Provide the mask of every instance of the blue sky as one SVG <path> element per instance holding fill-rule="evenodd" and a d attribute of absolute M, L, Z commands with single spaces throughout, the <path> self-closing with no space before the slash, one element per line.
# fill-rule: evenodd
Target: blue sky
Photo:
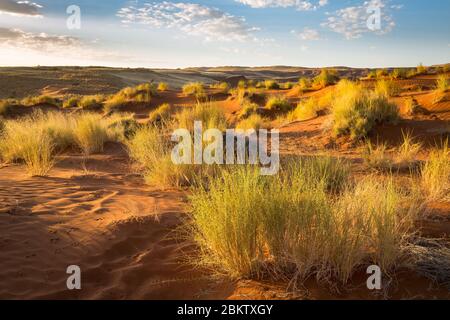
<path fill-rule="evenodd" d="M 428 65 L 450 62 L 450 1 L 432 0 L 230 0 L 131 1 L 117 0 L 88 1 L 84 0 L 58 1 L 54 0 L 0 0 L 0 65 L 102 65 L 106 66 L 172 68 L 179 67 L 236 65 L 249 66 L 286 65 L 313 67 L 334 66 L 369 67 L 414 66 L 420 63 Z M 66 23 L 68 18 L 67 7 L 74 4 L 80 7 L 81 29 L 68 29 Z M 378 8 L 380 13 L 380 25 L 371 30 L 367 26 L 367 21 L 376 11 L 367 12 L 368 8 Z"/>

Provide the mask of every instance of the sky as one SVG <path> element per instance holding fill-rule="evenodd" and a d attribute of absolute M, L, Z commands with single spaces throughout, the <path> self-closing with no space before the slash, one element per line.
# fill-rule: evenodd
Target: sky
<path fill-rule="evenodd" d="M 430 65 L 450 62 L 450 1 L 443 0 L 208 0 L 151 1 L 143 0 L 29 0 L 0 0 L 0 66 L 72 65 L 89 66 L 168 68 L 228 66 L 265 66 L 284 65 L 310 67 L 344 66 L 355 67 L 411 67 L 419 64 Z"/>

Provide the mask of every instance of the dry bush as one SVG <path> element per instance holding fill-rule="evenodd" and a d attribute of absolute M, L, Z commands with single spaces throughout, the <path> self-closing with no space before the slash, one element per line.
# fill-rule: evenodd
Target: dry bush
<path fill-rule="evenodd" d="M 331 69 L 322 69 L 320 74 L 313 79 L 313 86 L 317 89 L 321 89 L 334 84 L 339 80 L 339 78 L 336 71 Z"/>
<path fill-rule="evenodd" d="M 444 100 L 446 95 L 445 93 L 448 91 L 449 87 L 449 81 L 447 75 L 443 74 L 439 75 L 436 84 L 436 89 L 434 94 L 433 103 L 438 103 Z"/>
<path fill-rule="evenodd" d="M 243 99 L 242 103 L 241 104 L 241 110 L 239 113 L 238 118 L 241 119 L 245 119 L 249 117 L 254 114 L 256 114 L 259 108 L 260 107 L 256 104 L 247 99 Z"/>
<path fill-rule="evenodd" d="M 77 108 L 80 100 L 81 98 L 78 96 L 71 96 L 67 98 L 67 99 L 63 101 L 63 103 L 62 107 L 65 108 Z"/>
<path fill-rule="evenodd" d="M 84 96 L 79 100 L 78 105 L 79 107 L 86 111 L 92 111 L 101 109 L 103 106 L 104 101 L 107 99 L 104 95 L 92 95 Z"/>

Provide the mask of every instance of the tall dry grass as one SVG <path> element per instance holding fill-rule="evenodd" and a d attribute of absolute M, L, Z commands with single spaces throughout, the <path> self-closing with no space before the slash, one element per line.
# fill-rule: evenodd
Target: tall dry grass
<path fill-rule="evenodd" d="M 190 198 L 193 222 L 191 231 L 201 251 L 200 264 L 235 278 L 250 277 L 260 277 L 266 275 L 288 277 L 296 281 L 302 281 L 311 276 L 345 284 L 359 267 L 369 264 L 379 264 L 384 272 L 388 272 L 395 266 L 402 254 L 401 248 L 411 231 L 412 222 L 418 211 L 418 205 L 393 185 L 392 181 L 379 181 L 373 177 L 369 177 L 353 185 L 345 183 L 338 194 L 327 192 L 327 185 L 340 185 L 341 177 L 330 173 L 341 170 L 319 170 L 324 164 L 317 164 L 318 158 L 305 162 L 290 164 L 276 177 L 261 177 L 256 167 L 241 167 L 223 171 L 207 185 L 196 189 Z M 331 162 L 325 162 L 328 169 Z"/>
<path fill-rule="evenodd" d="M 441 148 L 437 148 L 430 153 L 428 161 L 424 165 L 421 172 L 421 181 L 423 192 L 429 200 L 441 200 L 449 197 L 450 187 L 450 152 L 448 146 L 448 139 L 443 143 Z"/>
<path fill-rule="evenodd" d="M 201 103 L 199 102 L 192 108 L 186 108 L 182 111 L 175 115 L 176 124 L 177 128 L 183 128 L 188 130 L 193 131 L 195 121 L 201 121 L 204 129 L 215 128 L 223 131 L 227 129 L 229 124 L 225 114 L 223 110 L 217 104 L 213 102 L 205 102 Z"/>

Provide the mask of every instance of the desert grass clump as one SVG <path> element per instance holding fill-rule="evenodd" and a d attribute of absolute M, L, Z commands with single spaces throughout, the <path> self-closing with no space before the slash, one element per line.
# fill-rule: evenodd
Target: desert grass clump
<path fill-rule="evenodd" d="M 169 90 L 169 87 L 168 83 L 164 82 L 160 82 L 157 87 L 157 90 L 161 92 L 165 92 L 165 91 Z"/>
<path fill-rule="evenodd" d="M 245 119 L 258 112 L 259 107 L 257 104 L 253 103 L 248 99 L 243 99 L 242 103 L 241 104 L 241 109 L 238 116 L 239 119 Z"/>
<path fill-rule="evenodd" d="M 200 82 L 192 82 L 194 83 L 189 83 L 184 85 L 182 88 L 183 93 L 188 96 L 194 96 L 198 101 L 206 98 L 206 93 L 204 88 L 204 84 Z"/>
<path fill-rule="evenodd" d="M 387 97 L 392 97 L 397 96 L 401 93 L 400 87 L 394 82 L 395 81 L 382 79 L 383 80 L 378 80 L 375 86 L 375 93 L 386 96 Z"/>
<path fill-rule="evenodd" d="M 265 80 L 264 83 L 265 88 L 268 90 L 278 90 L 280 87 L 278 83 L 274 80 Z"/>
<path fill-rule="evenodd" d="M 260 115 L 256 114 L 253 114 L 246 118 L 245 118 L 237 123 L 236 128 L 237 129 L 246 130 L 253 129 L 257 131 L 260 129 L 267 128 L 267 125 L 268 126 L 266 122 Z"/>
<path fill-rule="evenodd" d="M 183 187 L 193 185 L 199 182 L 199 176 L 207 177 L 216 169 L 212 166 L 208 166 L 184 164 L 175 164 L 172 160 L 171 153 L 172 149 L 169 144 L 169 140 L 165 134 L 158 128 L 150 125 L 140 127 L 130 139 L 126 143 L 131 158 L 135 160 L 142 168 L 145 181 L 151 185 L 155 185 L 161 188 L 176 187 Z"/>
<path fill-rule="evenodd" d="M 318 116 L 319 107 L 317 102 L 312 98 L 310 98 L 306 100 L 299 103 L 296 108 L 288 114 L 288 119 L 291 121 L 300 121 L 309 120 L 314 118 Z"/>
<path fill-rule="evenodd" d="M 80 97 L 76 96 L 71 96 L 69 97 L 63 101 L 63 103 L 62 107 L 66 109 L 67 108 L 77 108 L 80 101 Z"/>
<path fill-rule="evenodd" d="M 167 103 L 163 103 L 165 104 L 160 105 L 157 109 L 149 113 L 149 122 L 155 124 L 157 123 L 164 124 L 168 123 L 172 115 L 173 111 L 173 109 L 171 105 Z"/>
<path fill-rule="evenodd" d="M 365 165 L 373 169 L 377 170 L 386 171 L 392 169 L 393 161 L 391 157 L 387 153 L 387 147 L 386 143 L 377 144 L 377 145 L 372 144 L 369 140 L 366 145 L 362 155 Z"/>
<path fill-rule="evenodd" d="M 105 112 L 109 113 L 116 110 L 125 105 L 131 103 L 150 103 L 153 96 L 157 95 L 157 88 L 155 84 L 151 83 L 145 83 L 132 87 L 128 87 L 124 88 L 117 93 L 108 98 L 105 102 L 104 105 Z"/>
<path fill-rule="evenodd" d="M 46 176 L 53 166 L 55 162 L 54 157 L 54 147 L 51 135 L 46 130 L 40 130 L 27 137 L 23 142 L 22 149 L 23 147 L 23 159 L 25 163 L 27 168 L 27 172 L 32 176 Z"/>
<path fill-rule="evenodd" d="M 422 147 L 422 144 L 419 142 L 415 142 L 412 136 L 411 132 L 402 132 L 403 141 L 398 150 L 396 157 L 396 162 L 399 167 L 411 167 L 415 162 L 418 154 Z"/>
<path fill-rule="evenodd" d="M 183 128 L 188 130 L 193 131 L 195 121 L 201 121 L 204 130 L 212 128 L 218 129 L 223 131 L 228 128 L 228 121 L 224 112 L 216 103 L 212 102 L 206 102 L 202 103 L 198 102 L 193 108 L 186 108 L 182 111 L 174 116 L 177 124 L 177 128 Z"/>
<path fill-rule="evenodd" d="M 333 122 L 333 132 L 335 136 L 348 134 L 353 139 L 358 139 L 366 136 L 372 129 L 375 124 L 386 123 L 393 123 L 398 120 L 399 116 L 398 107 L 394 104 L 389 102 L 386 96 L 371 92 L 363 88 L 359 85 L 347 81 L 338 84 L 336 98 L 333 104 L 332 110 Z"/>
<path fill-rule="evenodd" d="M 336 71 L 331 69 L 322 69 L 320 74 L 313 79 L 313 86 L 317 89 L 321 89 L 334 84 L 339 80 L 339 78 Z"/>
<path fill-rule="evenodd" d="M 211 90 L 212 89 L 216 89 L 220 91 L 222 93 L 228 93 L 230 89 L 230 87 L 228 83 L 226 82 L 219 82 L 221 83 L 217 83 L 210 85 Z"/>
<path fill-rule="evenodd" d="M 436 83 L 436 89 L 434 93 L 433 103 L 437 103 L 443 101 L 446 95 L 445 93 L 449 90 L 449 81 L 447 75 L 443 74 L 439 75 L 437 80 Z"/>
<path fill-rule="evenodd" d="M 86 96 L 83 96 L 78 102 L 78 106 L 84 110 L 87 111 L 92 111 L 101 109 L 106 98 L 104 95 L 90 95 Z"/>
<path fill-rule="evenodd" d="M 107 123 L 103 119 L 101 115 L 90 113 L 85 113 L 78 116 L 76 120 L 76 125 L 74 129 L 74 135 L 76 143 L 80 147 L 84 154 L 88 155 L 99 152 L 103 151 L 104 144 L 108 139 L 108 132 Z"/>
<path fill-rule="evenodd" d="M 25 106 L 47 105 L 59 106 L 59 101 L 55 98 L 45 95 L 40 95 L 38 96 L 30 96 L 25 98 L 21 100 L 21 104 Z"/>
<path fill-rule="evenodd" d="M 407 197 L 390 182 L 378 181 L 371 176 L 353 185 L 348 185 L 336 194 L 327 192 L 326 174 L 315 171 L 323 165 L 312 165 L 317 158 L 307 162 L 296 163 L 284 166 L 280 175 L 268 177 L 260 176 L 258 168 L 250 166 L 228 169 L 211 179 L 207 186 L 196 187 L 190 197 L 192 212 L 191 232 L 200 249 L 200 259 L 198 263 L 234 278 L 257 278 L 268 274 L 274 277 L 291 278 L 293 283 L 301 282 L 314 275 L 318 279 L 345 284 L 359 267 L 369 264 L 378 264 L 385 273 L 395 266 L 402 254 L 401 249 L 409 235 L 414 217 L 417 212 L 416 203 L 408 201 Z"/>
<path fill-rule="evenodd" d="M 443 144 L 441 148 L 433 150 L 430 154 L 427 162 L 423 165 L 421 173 L 421 182 L 422 188 L 426 196 L 430 200 L 440 200 L 448 197 L 450 190 L 450 152 L 448 146 L 448 139 Z"/>
<path fill-rule="evenodd" d="M 271 96 L 267 101 L 265 107 L 267 109 L 273 111 L 283 112 L 287 112 L 291 110 L 292 108 L 291 104 L 290 103 L 285 97 L 281 96 Z"/>

